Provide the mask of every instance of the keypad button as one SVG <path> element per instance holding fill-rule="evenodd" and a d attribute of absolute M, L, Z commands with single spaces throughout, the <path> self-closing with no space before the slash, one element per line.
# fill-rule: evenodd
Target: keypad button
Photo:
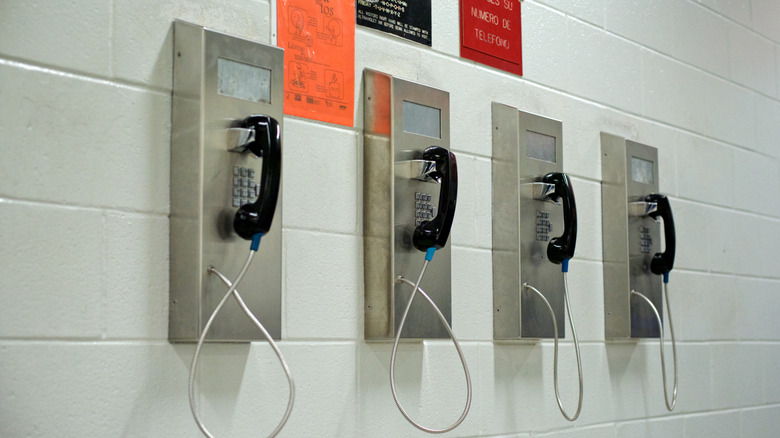
<path fill-rule="evenodd" d="M 238 187 L 240 184 L 240 178 L 236 177 L 234 177 L 233 180 L 233 186 Z"/>
<path fill-rule="evenodd" d="M 240 196 L 240 193 L 241 189 L 237 187 L 234 187 L 232 192 L 233 194 L 233 196 Z"/>
<path fill-rule="evenodd" d="M 241 167 L 240 170 L 240 176 L 242 177 L 246 177 L 248 174 L 248 169 L 244 167 Z"/>
<path fill-rule="evenodd" d="M 248 171 L 248 177 L 251 178 L 255 178 L 256 173 L 255 169 L 250 168 Z"/>
<path fill-rule="evenodd" d="M 254 180 L 250 179 L 248 181 L 248 187 L 252 188 L 255 187 L 256 183 Z"/>
<path fill-rule="evenodd" d="M 232 203 L 233 207 L 239 207 L 241 206 L 239 198 L 233 198 Z"/>
<path fill-rule="evenodd" d="M 239 166 L 234 166 L 233 169 L 233 175 L 235 176 L 239 176 L 240 170 Z"/>

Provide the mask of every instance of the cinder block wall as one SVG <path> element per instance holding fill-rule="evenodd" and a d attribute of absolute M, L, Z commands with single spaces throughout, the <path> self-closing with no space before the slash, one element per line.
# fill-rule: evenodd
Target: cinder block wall
<path fill-rule="evenodd" d="M 356 78 L 367 67 L 450 91 L 453 146 L 460 162 L 460 196 L 453 232 L 453 325 L 461 338 L 474 380 L 474 403 L 468 419 L 449 437 L 773 437 L 780 426 L 780 275 L 776 254 L 780 239 L 780 2 L 773 0 L 593 0 L 589 1 L 527 0 L 522 3 L 525 76 L 520 78 L 459 58 L 458 4 L 433 0 L 433 48 L 416 45 L 363 28 L 356 29 Z M 8 437 L 125 437 L 200 436 L 188 412 L 186 377 L 193 346 L 167 343 L 167 288 L 172 20 L 181 19 L 262 42 L 271 41 L 271 7 L 265 0 L 74 0 L 66 2 L 0 2 L 0 423 L 0 435 Z M 388 380 L 390 345 L 362 341 L 361 113 L 353 129 L 288 116 L 285 121 L 283 348 L 298 384 L 297 404 L 283 437 L 377 437 L 424 436 L 401 417 L 391 398 Z M 573 309 L 582 342 L 585 400 L 581 418 L 571 425 L 559 415 L 552 389 L 552 342 L 521 345 L 492 343 L 490 105 L 493 100 L 563 121 L 565 171 L 573 177 L 579 209 L 580 237 L 570 276 Z M 599 133 L 604 130 L 659 148 L 661 190 L 671 196 L 678 230 L 678 257 L 670 291 L 679 342 L 680 390 L 678 407 L 671 415 L 664 410 L 657 342 L 606 344 L 603 337 Z M 200 401 L 205 419 L 218 436 L 265 436 L 282 413 L 287 395 L 284 378 L 266 344 L 207 346 L 200 381 Z M 463 376 L 450 342 L 438 341 L 402 346 L 398 366 L 400 393 L 415 418 L 434 426 L 448 425 L 459 414 L 464 394 Z M 576 374 L 570 340 L 561 350 L 561 393 L 569 410 L 576 404 Z"/>

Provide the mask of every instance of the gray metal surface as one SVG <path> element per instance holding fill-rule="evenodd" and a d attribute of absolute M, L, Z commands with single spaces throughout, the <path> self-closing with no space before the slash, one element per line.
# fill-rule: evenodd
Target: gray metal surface
<path fill-rule="evenodd" d="M 170 279 L 169 341 L 178 342 L 196 342 L 208 318 L 227 289 L 217 277 L 205 272 L 211 265 L 233 280 L 247 257 L 250 242 L 240 238 L 232 231 L 232 219 L 236 209 L 232 204 L 233 170 L 235 166 L 254 170 L 259 182 L 262 160 L 253 158 L 249 153 L 229 152 L 230 145 L 236 146 L 235 133 L 227 132 L 232 123 L 253 114 L 267 114 L 282 124 L 283 50 L 222 34 L 188 23 L 174 22 L 174 63 L 171 152 Z M 271 229 L 263 239 L 253 264 L 238 288 L 247 304 L 275 339 L 281 338 L 281 225 L 282 197 L 280 193 Z M 256 102 L 220 95 L 217 90 L 217 63 L 218 57 L 271 70 L 271 86 L 270 103 Z M 234 301 L 230 299 L 215 321 L 208 336 L 208 342 L 242 342 L 263 339 L 262 335 L 248 319 Z"/>
<path fill-rule="evenodd" d="M 424 149 L 434 145 L 450 149 L 449 128 L 449 96 L 447 92 L 399 79 L 380 72 L 364 70 L 364 237 L 365 339 L 370 340 L 391 340 L 413 288 L 395 281 L 399 275 L 415 282 L 426 255 L 413 247 L 412 238 L 417 219 L 418 201 L 438 206 L 439 185 L 419 175 L 424 172 L 425 163 L 409 161 L 422 160 Z M 435 302 L 451 324 L 451 252 L 449 244 L 437 251 L 420 286 Z M 446 338 L 448 334 L 429 304 L 418 294 L 411 308 L 401 338 Z M 403 128 L 403 101 L 410 102 L 441 110 L 440 130 L 441 138 L 419 135 Z M 436 132 L 434 128 L 426 129 L 416 126 L 413 131 Z M 426 194 L 426 200 L 417 199 L 416 194 Z"/>
<path fill-rule="evenodd" d="M 601 138 L 602 160 L 602 226 L 604 266 L 605 339 L 612 340 L 639 338 L 657 338 L 660 334 L 658 324 L 652 308 L 637 297 L 630 294 L 631 289 L 640 292 L 650 299 L 663 317 L 661 277 L 650 272 L 650 265 L 653 254 L 661 250 L 660 224 L 644 214 L 652 209 L 652 205 L 635 204 L 642 201 L 647 194 L 658 193 L 658 158 L 657 149 L 603 132 Z M 631 175 L 632 158 L 639 158 L 653 163 L 652 182 L 636 182 Z"/>
<path fill-rule="evenodd" d="M 493 140 L 492 183 L 493 266 L 494 340 L 550 338 L 554 336 L 552 320 L 544 303 L 532 292 L 523 290 L 523 284 L 527 283 L 542 292 L 552 307 L 558 323 L 558 336 L 565 337 L 564 310 L 564 286 L 561 265 L 551 263 L 547 258 L 546 252 L 549 239 L 563 232 L 563 212 L 561 206 L 535 199 L 533 194 L 542 195 L 546 187 L 538 183 L 546 173 L 562 171 L 562 126 L 560 122 L 524 112 L 502 104 L 492 103 Z M 555 137 L 555 162 L 529 158 L 528 131 Z"/>

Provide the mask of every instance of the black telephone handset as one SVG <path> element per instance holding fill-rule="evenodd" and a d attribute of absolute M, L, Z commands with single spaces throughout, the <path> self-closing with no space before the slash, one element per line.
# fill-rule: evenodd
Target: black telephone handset
<path fill-rule="evenodd" d="M 247 240 L 252 240 L 253 236 L 259 233 L 266 234 L 271 226 L 277 202 L 280 183 L 281 169 L 281 135 L 279 123 L 272 117 L 265 115 L 254 115 L 242 120 L 241 127 L 255 130 L 255 139 L 246 146 L 252 153 L 263 159 L 260 181 L 260 194 L 255 202 L 243 205 L 236 212 L 233 223 L 234 229 L 239 236 Z"/>
<path fill-rule="evenodd" d="M 424 252 L 431 248 L 440 249 L 446 245 L 452 224 L 457 201 L 458 179 L 457 162 L 454 154 L 447 149 L 437 146 L 430 146 L 423 152 L 423 159 L 435 162 L 435 172 L 429 175 L 439 183 L 441 187 L 436 217 L 429 221 L 424 221 L 416 227 L 413 236 L 413 245 L 419 250 Z"/>
<path fill-rule="evenodd" d="M 564 230 L 562 235 L 551 239 L 547 248 L 547 255 L 549 260 L 556 264 L 560 264 L 566 260 L 574 257 L 577 235 L 577 219 L 576 206 L 573 189 L 569 178 L 565 173 L 553 172 L 546 175 L 542 178 L 542 182 L 554 185 L 555 189 L 550 198 L 555 201 L 562 200 L 564 217 Z"/>
<path fill-rule="evenodd" d="M 661 194 L 650 194 L 645 197 L 645 202 L 652 202 L 657 204 L 657 210 L 648 215 L 654 219 L 656 219 L 660 216 L 663 220 L 665 247 L 665 251 L 654 254 L 651 264 L 651 272 L 657 275 L 664 275 L 666 280 L 668 273 L 672 270 L 675 256 L 676 243 L 676 239 L 674 223 L 671 207 L 667 197 Z"/>

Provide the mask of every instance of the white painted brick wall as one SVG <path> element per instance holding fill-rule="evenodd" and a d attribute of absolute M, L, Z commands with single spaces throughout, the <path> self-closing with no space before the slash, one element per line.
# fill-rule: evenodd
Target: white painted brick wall
<path fill-rule="evenodd" d="M 460 166 L 461 191 L 453 232 L 453 323 L 471 367 L 475 397 L 469 418 L 448 437 L 774 437 L 780 424 L 780 322 L 780 274 L 776 257 L 780 234 L 780 8 L 778 0 L 527 0 L 522 4 L 525 76 L 521 78 L 459 58 L 458 2 L 433 2 L 433 45 L 430 49 L 359 27 L 356 33 L 356 79 L 369 67 L 451 92 L 451 135 Z M 193 346 L 167 343 L 168 213 L 172 20 L 182 19 L 262 42 L 270 42 L 272 18 L 268 1 L 223 0 L 75 0 L 66 4 L 13 0 L 0 2 L 0 289 L 0 436 L 200 436 L 187 408 L 186 379 Z M 391 398 L 388 381 L 390 344 L 363 342 L 361 80 L 356 80 L 356 128 L 335 126 L 293 117 L 286 118 L 283 196 L 283 349 L 297 382 L 297 405 L 283 437 L 362 437 L 425 436 L 403 420 Z M 572 425 L 560 417 L 553 394 L 551 342 L 517 344 L 492 342 L 490 104 L 493 100 L 563 121 L 565 169 L 575 180 L 581 233 L 570 276 L 571 298 L 583 352 L 585 402 L 581 418 Z M 599 135 L 604 130 L 659 148 L 661 189 L 671 196 L 678 227 L 678 258 L 669 289 L 679 342 L 680 396 L 674 414 L 664 410 L 657 342 L 605 343 L 603 333 Z M 267 344 L 209 346 L 204 350 L 199 400 L 206 420 L 220 437 L 268 434 L 285 407 L 287 385 Z M 401 346 L 397 370 L 402 400 L 415 418 L 442 427 L 458 417 L 463 401 L 465 383 L 450 342 L 429 341 Z M 575 409 L 576 375 L 570 339 L 561 344 L 561 392 L 567 409 Z"/>
<path fill-rule="evenodd" d="M 697 0 L 702 4 L 729 19 L 746 26 L 750 27 L 751 23 L 751 2 L 743 0 Z"/>
<path fill-rule="evenodd" d="M 752 26 L 756 32 L 761 34 L 769 38 L 775 42 L 780 42 L 780 28 L 778 28 L 776 18 L 780 12 L 780 3 L 774 0 L 751 0 L 752 22 Z"/>

